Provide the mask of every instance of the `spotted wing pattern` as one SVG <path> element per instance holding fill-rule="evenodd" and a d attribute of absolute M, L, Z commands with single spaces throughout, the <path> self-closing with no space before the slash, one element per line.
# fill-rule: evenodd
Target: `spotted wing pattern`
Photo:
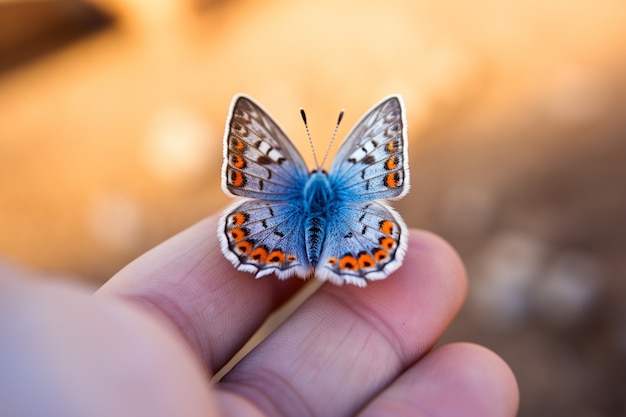
<path fill-rule="evenodd" d="M 371 110 L 358 122 L 342 144 L 330 168 L 329 177 L 333 182 L 339 198 L 351 201 L 367 201 L 381 199 L 397 199 L 405 195 L 409 189 L 409 177 L 407 147 L 405 142 L 406 134 L 406 123 L 404 116 L 403 104 L 400 96 L 390 96 L 382 101 Z"/>
<path fill-rule="evenodd" d="M 300 195 L 308 176 L 308 170 L 301 156 L 282 130 L 264 110 L 250 98 L 241 95 L 234 98 L 226 127 L 224 142 L 224 161 L 222 173 L 224 191 L 231 195 L 269 200 L 282 200 L 295 198 Z"/>
<path fill-rule="evenodd" d="M 280 278 L 284 279 L 294 275 L 305 277 L 309 275 L 312 270 L 306 257 L 304 239 L 303 234 L 294 232 L 301 228 L 301 213 L 298 206 L 287 201 L 277 202 L 273 201 L 247 200 L 242 202 L 238 201 L 226 210 L 219 223 L 220 237 L 221 249 L 228 259 L 240 270 L 257 274 L 257 278 L 273 272 Z"/>
<path fill-rule="evenodd" d="M 383 279 L 400 266 L 406 252 L 408 231 L 406 226 L 399 215 L 390 207 L 380 202 L 361 202 L 345 204 L 332 219 L 331 227 L 334 232 L 327 237 L 316 272 L 318 277 L 338 284 L 344 282 L 364 287 L 368 281 Z"/>

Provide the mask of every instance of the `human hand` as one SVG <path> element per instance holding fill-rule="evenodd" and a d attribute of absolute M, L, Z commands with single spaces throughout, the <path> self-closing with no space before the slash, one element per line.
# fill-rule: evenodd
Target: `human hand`
<path fill-rule="evenodd" d="M 412 230 L 404 265 L 386 280 L 371 283 L 365 288 L 325 284 L 217 384 L 209 380 L 240 348 L 271 312 L 295 294 L 304 282 L 295 278 L 282 282 L 270 276 L 255 280 L 251 274 L 237 272 L 221 254 L 215 233 L 216 218 L 212 216 L 141 256 L 113 277 L 93 296 L 82 288 L 66 284 L 9 279 L 0 279 L 0 416 L 273 416 L 465 416 L 498 417 L 515 416 L 518 404 L 518 392 L 514 376 L 502 360 L 484 347 L 463 343 L 433 347 L 460 307 L 466 294 L 466 278 L 460 259 L 446 243 L 431 234 Z"/>

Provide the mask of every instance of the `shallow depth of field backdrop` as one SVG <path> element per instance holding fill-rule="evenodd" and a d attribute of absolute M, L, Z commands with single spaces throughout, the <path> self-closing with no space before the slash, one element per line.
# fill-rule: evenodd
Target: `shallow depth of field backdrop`
<path fill-rule="evenodd" d="M 241 91 L 255 97 L 278 120 L 310 164 L 312 160 L 298 108 L 306 108 L 317 153 L 325 151 L 339 110 L 346 109 L 339 140 L 368 108 L 388 93 L 402 93 L 408 113 L 412 191 L 396 205 L 410 226 L 430 229 L 452 242 L 466 262 L 470 278 L 469 299 L 444 340 L 471 340 L 488 345 L 512 365 L 521 386 L 521 417 L 626 416 L 626 131 L 626 4 L 621 0 L 571 0 L 502 2 L 497 0 L 343 1 L 97 0 L 91 1 L 0 1 L 0 261 L 98 285 L 141 252 L 219 209 L 229 202 L 219 187 L 224 121 L 232 95 Z"/>

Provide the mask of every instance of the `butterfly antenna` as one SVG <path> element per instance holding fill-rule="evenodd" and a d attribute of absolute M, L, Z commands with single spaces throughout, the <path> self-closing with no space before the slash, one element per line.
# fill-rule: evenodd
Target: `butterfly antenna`
<path fill-rule="evenodd" d="M 309 127 L 307 121 L 306 115 L 304 109 L 300 107 L 300 113 L 306 129 L 307 136 L 313 156 L 316 167 L 318 169 L 321 167 L 318 163 L 315 151 L 310 133 Z"/>
<path fill-rule="evenodd" d="M 342 109 L 339 114 L 336 125 L 334 130 L 329 144 L 324 155 L 321 166 L 322 165 L 323 166 L 331 148 L 334 141 L 344 114 L 344 109 Z"/>

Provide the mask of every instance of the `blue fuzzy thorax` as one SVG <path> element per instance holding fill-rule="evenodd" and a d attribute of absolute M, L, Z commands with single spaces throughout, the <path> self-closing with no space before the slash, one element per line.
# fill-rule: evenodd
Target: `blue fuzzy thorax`
<path fill-rule="evenodd" d="M 308 208 L 308 215 L 319 215 L 325 216 L 334 197 L 334 193 L 329 182 L 327 173 L 321 170 L 317 170 L 312 172 L 305 186 L 303 194 L 306 208 Z"/>

